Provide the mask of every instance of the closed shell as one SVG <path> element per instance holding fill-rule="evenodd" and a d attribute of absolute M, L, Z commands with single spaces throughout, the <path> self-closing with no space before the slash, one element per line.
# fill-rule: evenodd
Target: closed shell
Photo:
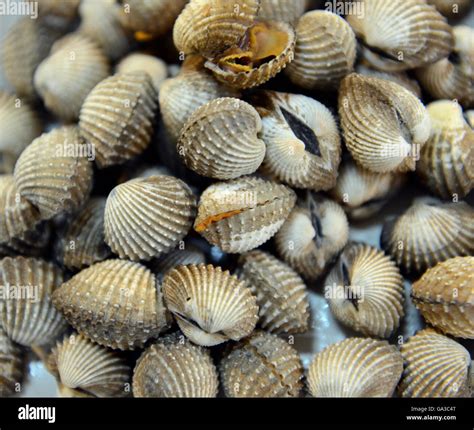
<path fill-rule="evenodd" d="M 310 365 L 307 378 L 310 394 L 314 397 L 391 397 L 397 385 L 403 370 L 403 359 L 396 347 L 385 342 L 368 338 L 349 338 L 331 345 L 316 355 Z"/>
<path fill-rule="evenodd" d="M 196 265 L 180 266 L 167 272 L 163 281 L 163 293 L 167 307 L 174 315 L 182 332 L 194 343 L 205 346 L 213 346 L 229 340 L 239 340 L 249 335 L 254 329 L 258 319 L 258 308 L 256 304 L 256 299 L 242 281 L 220 268 L 209 265 Z"/>
<path fill-rule="evenodd" d="M 260 6 L 258 14 L 258 19 L 262 20 L 281 21 L 290 23 L 294 23 L 304 14 L 305 10 L 308 6 L 309 0 L 260 0 Z"/>
<path fill-rule="evenodd" d="M 412 285 L 412 298 L 415 305 L 419 310 L 424 318 L 433 326 L 448 334 L 463 338 L 474 339 L 474 257 L 470 256 L 455 257 L 440 263 L 426 271 L 422 277 Z"/>
<path fill-rule="evenodd" d="M 25 366 L 25 355 L 23 349 L 8 338 L 8 337 L 4 330 L 0 327 L 0 398 L 5 397 L 12 396 L 17 393 L 23 381 Z"/>

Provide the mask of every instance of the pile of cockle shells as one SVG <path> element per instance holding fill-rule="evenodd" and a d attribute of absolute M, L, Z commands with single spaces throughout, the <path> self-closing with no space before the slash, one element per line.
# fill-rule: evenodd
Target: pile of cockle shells
<path fill-rule="evenodd" d="M 329 2 L 342 8 L 342 17 L 315 0 L 38 0 L 39 19 L 20 18 L 3 41 L 1 65 L 14 92 L 0 91 L 0 395 L 20 394 L 28 379 L 27 362 L 39 359 L 56 380 L 59 395 L 71 397 L 291 397 L 308 396 L 447 397 L 470 396 L 474 377 L 466 340 L 474 338 L 474 212 L 469 195 L 474 183 L 474 29 L 453 21 L 469 11 L 469 1 L 375 0 Z M 347 338 L 322 350 L 304 367 L 293 340 L 309 334 L 318 315 L 310 309 L 309 290 L 323 291 L 334 318 L 345 327 Z M 351 240 L 352 228 L 383 216 L 380 248 Z M 404 338 L 400 331 L 409 302 L 416 306 L 427 327 Z M 414 196 L 410 206 L 394 218 L 382 215 L 385 204 L 403 193 Z"/>

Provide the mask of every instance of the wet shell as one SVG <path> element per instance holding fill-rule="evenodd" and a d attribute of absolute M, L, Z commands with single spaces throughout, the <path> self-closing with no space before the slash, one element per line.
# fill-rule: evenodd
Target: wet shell
<path fill-rule="evenodd" d="M 8 292 L 0 300 L 0 308 L 1 322 L 5 331 L 10 339 L 24 346 L 41 345 L 53 340 L 66 328 L 66 323 L 59 312 L 54 308 L 51 297 L 63 280 L 63 274 L 57 266 L 40 259 L 20 257 L 13 258 L 7 257 L 0 260 L 0 285 Z"/>
<path fill-rule="evenodd" d="M 331 310 L 337 319 L 351 328 L 368 336 L 387 338 L 397 329 L 404 314 L 403 304 L 404 300 L 403 278 L 393 261 L 381 251 L 364 244 L 350 243 L 340 256 L 336 264 L 327 277 L 325 283 L 325 295 L 329 303 Z"/>
<path fill-rule="evenodd" d="M 80 140 L 77 126 L 64 126 L 43 134 L 32 142 L 22 153 L 15 166 L 14 175 L 16 187 L 21 196 L 29 201 L 38 209 L 43 219 L 49 219 L 61 213 L 72 212 L 81 206 L 88 197 L 91 189 L 93 176 L 92 163 L 88 160 L 90 148 Z"/>
<path fill-rule="evenodd" d="M 298 397 L 302 387 L 303 369 L 297 351 L 284 340 L 270 333 L 259 331 L 235 346 L 232 351 L 223 358 L 219 369 L 224 390 L 226 397 Z"/>
<path fill-rule="evenodd" d="M 296 207 L 275 236 L 275 245 L 278 253 L 284 261 L 305 278 L 312 282 L 323 274 L 328 264 L 333 260 L 346 244 L 349 236 L 349 227 L 346 216 L 342 208 L 336 203 L 328 199 L 316 199 L 309 195 L 307 203 Z"/>
<path fill-rule="evenodd" d="M 182 129 L 177 146 L 178 152 L 182 157 L 187 167 L 204 176 L 223 180 L 232 179 L 255 172 L 262 162 L 265 155 L 265 144 L 257 135 L 261 130 L 262 124 L 258 112 L 249 104 L 236 98 L 218 98 L 198 108 L 189 118 Z"/>
<path fill-rule="evenodd" d="M 260 6 L 258 14 L 258 19 L 263 20 L 281 21 L 290 23 L 294 23 L 304 14 L 309 2 L 308 0 L 260 0 Z"/>
<path fill-rule="evenodd" d="M 9 339 L 4 330 L 0 328 L 0 398 L 12 396 L 17 393 L 23 381 L 25 362 L 24 352 L 22 348 Z"/>
<path fill-rule="evenodd" d="M 163 304 L 161 291 L 153 274 L 144 265 L 124 260 L 112 259 L 97 263 L 92 266 L 81 271 L 60 287 L 53 296 L 53 301 L 55 305 L 64 315 L 67 320 L 77 331 L 98 344 L 117 349 L 130 349 L 141 348 L 147 340 L 158 337 L 159 333 L 165 329 L 167 324 L 167 315 Z"/>
<path fill-rule="evenodd" d="M 346 20 L 330 11 L 309 11 L 299 19 L 295 29 L 296 33 L 296 40 L 294 58 L 285 71 L 293 83 L 307 89 L 319 89 L 326 90 L 331 88 L 336 89 L 342 78 L 353 71 L 354 64 L 356 57 L 356 49 L 357 43 L 354 33 Z"/>
<path fill-rule="evenodd" d="M 210 243 L 229 253 L 241 253 L 256 248 L 271 238 L 280 228 L 291 211 L 296 201 L 296 196 L 293 190 L 283 185 L 253 177 L 245 177 L 226 182 L 216 183 L 208 187 L 201 195 L 198 207 L 198 214 L 194 223 L 194 229 L 198 232 Z"/>
<path fill-rule="evenodd" d="M 474 257 L 470 256 L 456 257 L 437 264 L 435 267 L 428 269 L 425 273 L 412 287 L 412 299 L 423 316 L 430 324 L 446 333 L 457 337 L 474 339 Z"/>
<path fill-rule="evenodd" d="M 396 347 L 385 342 L 368 338 L 349 338 L 329 346 L 315 356 L 309 367 L 307 379 L 310 393 L 313 397 L 391 397 L 397 385 L 403 370 L 403 359 Z"/>
<path fill-rule="evenodd" d="M 133 378 L 133 391 L 134 397 L 177 397 L 184 398 L 207 397 L 216 397 L 218 389 L 218 379 L 217 370 L 213 363 L 209 353 L 205 348 L 195 345 L 177 334 L 172 334 L 165 337 L 145 350 L 139 359 L 135 368 Z"/>
<path fill-rule="evenodd" d="M 197 265 L 206 263 L 206 257 L 203 251 L 202 251 L 196 246 L 189 244 L 183 245 L 183 247 L 180 246 L 172 251 L 153 261 L 151 266 L 153 273 L 155 273 L 157 277 L 162 278 L 169 271 L 177 266 L 186 265 Z"/>
<path fill-rule="evenodd" d="M 428 0 L 428 3 L 436 7 L 437 10 L 443 15 L 448 18 L 456 19 L 460 18 L 466 14 L 469 10 L 472 4 L 470 0 Z"/>
<path fill-rule="evenodd" d="M 256 304 L 256 299 L 242 281 L 220 268 L 209 265 L 196 265 L 180 266 L 168 272 L 163 281 L 163 293 L 167 307 L 174 315 L 182 332 L 194 343 L 204 346 L 213 346 L 229 340 L 239 340 L 249 335 L 254 329 L 258 319 L 258 308 Z"/>
<path fill-rule="evenodd" d="M 131 370 L 124 358 L 116 352 L 92 342 L 82 335 L 72 334 L 59 343 L 53 350 L 53 359 L 57 367 L 60 382 L 64 387 L 76 390 L 99 397 L 112 397 L 127 396 L 130 392 L 129 386 L 130 382 Z"/>
<path fill-rule="evenodd" d="M 267 146 L 263 170 L 294 187 L 318 190 L 326 190 L 332 188 L 335 184 L 341 151 L 339 132 L 334 118 L 330 111 L 322 104 L 317 101 L 306 96 L 269 91 L 264 91 L 256 101 L 265 106 L 260 107 L 262 114 L 262 132 L 260 136 Z"/>
<path fill-rule="evenodd" d="M 471 365 L 471 359 L 469 353 L 462 345 L 428 327 L 410 338 L 401 347 L 401 351 L 404 361 L 405 367 L 399 387 L 401 397 L 470 397 L 469 376 L 469 369 Z"/>
<path fill-rule="evenodd" d="M 109 67 L 105 55 L 95 42 L 85 36 L 78 33 L 74 33 L 64 37 L 54 44 L 49 55 L 37 68 L 34 77 L 34 84 L 37 91 L 43 100 L 47 108 L 61 119 L 67 121 L 73 121 L 77 119 L 82 105 L 88 94 L 94 86 L 108 75 Z"/>
<path fill-rule="evenodd" d="M 114 188 L 107 199 L 104 218 L 105 240 L 112 250 L 122 258 L 127 258 L 133 260 L 148 260 L 171 250 L 185 237 L 192 225 L 196 210 L 195 198 L 190 189 L 183 181 L 170 176 L 161 175 L 135 179 L 119 185 Z"/>
<path fill-rule="evenodd" d="M 355 161 L 367 169 L 376 172 L 398 171 L 402 172 L 415 169 L 416 159 L 423 144 L 428 140 L 430 133 L 430 118 L 423 105 L 410 91 L 395 83 L 382 79 L 369 77 L 353 73 L 345 78 L 342 82 L 339 93 L 339 114 L 346 144 Z"/>
<path fill-rule="evenodd" d="M 143 72 L 134 72 L 136 73 L 117 74 L 101 81 L 90 93 L 81 108 L 79 125 L 81 136 L 95 148 L 97 165 L 102 168 L 117 164 L 121 164 L 143 152 L 150 142 L 153 131 L 154 118 L 157 107 L 157 95 L 149 76 Z"/>
<path fill-rule="evenodd" d="M 398 219 L 386 221 L 382 230 L 381 245 L 385 250 L 406 273 L 420 273 L 433 266 L 452 257 L 474 254 L 474 209 L 464 202 L 444 203 L 434 198 L 428 197 L 424 198 L 420 197 Z"/>
<path fill-rule="evenodd" d="M 257 298 L 257 303 L 259 307 L 259 324 L 264 330 L 274 333 L 299 333 L 307 331 L 309 319 L 309 304 L 306 286 L 300 276 L 287 265 L 268 253 L 256 250 L 243 255 L 240 261 L 239 278 L 245 281 L 252 292 Z"/>
<path fill-rule="evenodd" d="M 396 0 L 388 2 L 384 0 L 363 0 L 355 13 L 347 14 L 346 18 L 359 38 L 363 58 L 379 70 L 390 71 L 396 71 L 405 70 L 429 64 L 449 55 L 454 43 L 451 28 L 444 17 L 436 11 L 434 7 L 426 4 L 423 0 Z"/>
<path fill-rule="evenodd" d="M 88 202 L 74 218 L 69 225 L 57 244 L 58 256 L 61 262 L 68 268 L 72 270 L 82 268 L 103 260 L 110 256 L 111 252 L 105 243 L 104 232 L 104 213 L 106 201 L 105 198 L 91 198 Z"/>

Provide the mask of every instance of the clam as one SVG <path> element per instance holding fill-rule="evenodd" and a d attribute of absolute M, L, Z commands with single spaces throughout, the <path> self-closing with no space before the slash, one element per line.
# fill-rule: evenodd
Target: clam
<path fill-rule="evenodd" d="M 74 33 L 66 36 L 56 42 L 52 47 L 49 56 L 41 62 L 34 74 L 34 84 L 37 91 L 43 100 L 47 108 L 61 119 L 65 121 L 75 121 L 79 116 L 80 109 L 86 97 L 98 82 L 107 77 L 109 70 L 107 59 L 97 44 L 87 37 L 79 33 Z"/>
<path fill-rule="evenodd" d="M 25 364 L 25 355 L 23 349 L 8 338 L 8 337 L 4 330 L 0 327 L 0 398 L 12 396 L 21 390 L 21 385 L 23 381 Z"/>
<path fill-rule="evenodd" d="M 456 19 L 462 17 L 468 13 L 472 4 L 470 0 L 428 0 L 428 3 L 436 7 L 437 10 L 443 15 L 448 18 Z"/>
<path fill-rule="evenodd" d="M 312 98 L 301 95 L 268 91 L 264 91 L 257 98 L 256 103 L 260 104 L 259 110 L 262 116 L 262 128 L 261 137 L 267 146 L 263 170 L 294 187 L 316 190 L 326 190 L 332 188 L 335 184 L 341 151 L 340 138 L 336 122 L 330 111 L 322 104 Z"/>
<path fill-rule="evenodd" d="M 204 237 L 210 243 L 219 247 L 222 251 L 230 253 L 241 253 L 256 248 L 271 238 L 280 228 L 290 213 L 296 201 L 296 196 L 293 190 L 286 186 L 254 177 L 244 177 L 232 181 L 216 183 L 208 187 L 201 195 L 198 207 L 198 213 L 194 223 L 194 229 Z"/>
<path fill-rule="evenodd" d="M 146 267 L 141 264 L 124 260 L 110 259 L 95 264 L 83 270 L 64 283 L 53 295 L 53 301 L 56 307 L 77 331 L 91 340 L 101 345 L 123 350 L 141 348 L 147 340 L 157 337 L 166 328 L 168 321 L 168 316 L 164 307 L 160 288 L 153 274 Z"/>
<path fill-rule="evenodd" d="M 229 397 L 298 397 L 302 388 L 303 369 L 297 351 L 283 339 L 269 333 L 259 331 L 239 343 L 220 361 L 220 373 L 225 395 Z"/>
<path fill-rule="evenodd" d="M 419 197 L 401 216 L 394 220 L 385 221 L 381 238 L 381 243 L 386 252 L 390 254 L 397 264 L 406 273 L 420 273 L 440 262 L 456 256 L 462 256 L 474 253 L 474 209 L 465 202 L 449 203 L 444 203 L 435 198 L 427 197 Z"/>
<path fill-rule="evenodd" d="M 346 144 L 356 162 L 367 169 L 374 172 L 405 171 L 414 170 L 419 151 L 428 139 L 430 134 L 430 118 L 423 105 L 413 93 L 398 84 L 382 79 L 364 76 L 354 73 L 343 79 L 339 92 L 339 112 L 343 132 Z"/>
<path fill-rule="evenodd" d="M 310 316 L 308 294 L 305 283 L 297 273 L 286 264 L 266 252 L 255 250 L 243 255 L 240 259 L 239 278 L 245 281 L 252 292 L 256 296 L 259 309 L 259 324 L 264 330 L 274 333 L 299 333 L 307 331 Z"/>
<path fill-rule="evenodd" d="M 89 160 L 91 148 L 81 141 L 78 130 L 76 126 L 63 126 L 43 134 L 32 142 L 23 152 L 17 161 L 14 172 L 15 185 L 20 195 L 34 205 L 39 211 L 42 219 L 49 219 L 61 213 L 69 213 L 79 208 L 86 200 L 92 187 L 93 174 L 92 169 L 92 164 Z"/>
<path fill-rule="evenodd" d="M 182 181 L 171 176 L 160 175 L 134 179 L 119 185 L 114 188 L 107 199 L 104 218 L 105 240 L 112 250 L 122 258 L 127 258 L 133 260 L 149 260 L 173 249 L 186 235 L 191 227 L 195 214 L 195 198 L 189 187 Z"/>
<path fill-rule="evenodd" d="M 410 69 L 432 63 L 449 55 L 453 47 L 453 37 L 451 29 L 446 20 L 433 6 L 427 4 L 422 0 L 395 0 L 388 2 L 384 0 L 362 0 L 363 13 L 355 13 L 347 15 L 346 18 L 359 39 L 363 58 L 377 69 L 387 71 L 397 71 Z"/>
<path fill-rule="evenodd" d="M 50 342 L 58 336 L 66 327 L 66 322 L 52 304 L 52 295 L 57 289 L 63 280 L 63 275 L 60 269 L 53 264 L 40 259 L 20 257 L 6 257 L 0 260 L 0 285 L 4 291 L 0 301 L 1 324 L 8 337 L 13 341 L 25 346 L 40 345 Z"/>
<path fill-rule="evenodd" d="M 187 338 L 199 345 L 208 346 L 213 346 L 229 340 L 239 340 L 249 335 L 254 329 L 258 319 L 258 308 L 256 304 L 256 299 L 241 280 L 216 266 L 200 264 L 196 265 L 179 266 L 167 272 L 163 281 L 163 293 L 167 307 L 175 317 L 180 328 Z"/>
<path fill-rule="evenodd" d="M 356 55 L 357 42 L 353 31 L 347 21 L 336 14 L 328 11 L 314 10 L 305 14 L 299 19 L 295 28 L 296 40 L 294 59 L 288 66 L 285 72 L 293 83 L 307 89 L 337 89 L 342 78 L 353 71 Z"/>
<path fill-rule="evenodd" d="M 136 72 L 123 74 L 119 73 L 101 81 L 89 94 L 81 108 L 79 124 L 81 136 L 96 149 L 96 164 L 101 168 L 117 164 L 121 164 L 143 152 L 150 142 L 153 131 L 154 118 L 157 107 L 157 94 L 147 73 L 143 72 Z"/>
<path fill-rule="evenodd" d="M 326 348 L 315 356 L 309 367 L 307 378 L 310 394 L 314 397 L 391 397 L 397 385 L 403 370 L 403 359 L 396 347 L 387 342 L 368 338 L 358 338 L 352 337 L 331 345 Z"/>
<path fill-rule="evenodd" d="M 384 252 L 370 246 L 359 243 L 350 243 L 344 250 L 325 280 L 325 296 L 334 315 L 342 323 L 367 336 L 387 338 L 397 329 L 404 314 L 403 304 L 404 300 L 403 278 L 395 264 Z"/>
<path fill-rule="evenodd" d="M 257 135 L 261 130 L 262 124 L 258 112 L 249 104 L 236 98 L 219 98 L 211 101 L 197 109 L 189 118 L 183 127 L 177 145 L 178 152 L 182 157 L 187 167 L 201 175 L 222 180 L 232 179 L 255 172 L 262 162 L 265 155 L 265 144 Z"/>
<path fill-rule="evenodd" d="M 470 256 L 455 257 L 440 263 L 426 271 L 422 277 L 412 285 L 412 298 L 415 305 L 427 321 L 436 328 L 455 337 L 474 339 L 474 257 Z"/>
<path fill-rule="evenodd" d="M 137 362 L 133 377 L 133 391 L 134 397 L 179 397 L 183 398 L 206 397 L 216 397 L 218 389 L 218 375 L 209 353 L 205 348 L 197 346 L 175 333 L 164 337 L 146 349 Z"/>
<path fill-rule="evenodd" d="M 437 332 L 431 328 L 427 328 L 410 337 L 406 343 L 402 344 L 401 349 L 405 367 L 399 387 L 401 397 L 470 397 L 470 374 L 472 364 L 469 352 L 459 343 Z"/>
<path fill-rule="evenodd" d="M 335 202 L 309 194 L 306 202 L 295 208 L 276 235 L 275 240 L 276 249 L 281 258 L 302 276 L 310 281 L 314 281 L 322 275 L 328 265 L 346 245 L 349 234 L 349 227 L 346 215 L 341 207 Z"/>
<path fill-rule="evenodd" d="M 260 7 L 258 13 L 258 19 L 266 21 L 266 20 L 287 22 L 293 24 L 303 15 L 310 2 L 307 0 L 260 0 Z"/>

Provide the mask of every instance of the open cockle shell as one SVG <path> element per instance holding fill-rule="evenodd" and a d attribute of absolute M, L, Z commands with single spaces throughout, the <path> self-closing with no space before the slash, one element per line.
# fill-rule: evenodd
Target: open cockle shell
<path fill-rule="evenodd" d="M 182 332 L 191 340 L 198 345 L 211 346 L 219 344 L 231 339 L 239 340 L 251 333 L 255 327 L 258 319 L 258 307 L 256 303 L 256 299 L 242 281 L 220 268 L 209 265 L 197 265 L 179 266 L 169 271 L 165 276 L 163 282 L 163 293 L 167 307 L 174 315 Z"/>
<path fill-rule="evenodd" d="M 4 330 L 0 327 L 0 398 L 5 397 L 12 396 L 18 392 L 23 381 L 25 366 L 25 354 L 22 348 L 11 340 L 9 338 Z"/>
<path fill-rule="evenodd" d="M 397 385 L 403 370 L 403 359 L 396 347 L 385 342 L 368 338 L 349 338 L 331 345 L 316 355 L 310 365 L 307 378 L 310 394 L 314 397 L 391 397 Z"/>

